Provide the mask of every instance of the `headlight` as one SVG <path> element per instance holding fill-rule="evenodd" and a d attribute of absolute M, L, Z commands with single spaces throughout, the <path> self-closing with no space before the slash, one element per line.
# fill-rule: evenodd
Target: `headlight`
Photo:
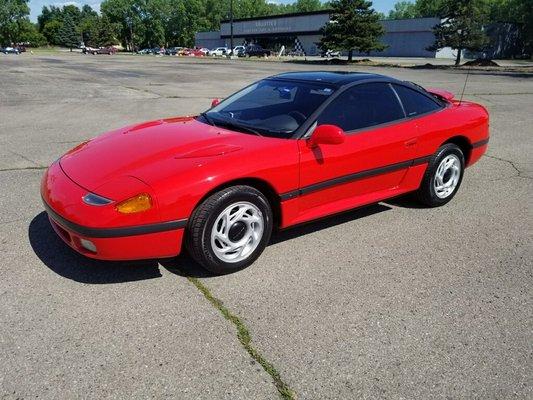
<path fill-rule="evenodd" d="M 94 206 L 103 206 L 112 203 L 112 200 L 106 198 L 95 194 L 93 193 L 89 193 L 82 197 L 82 199 L 86 204 Z"/>
<path fill-rule="evenodd" d="M 150 195 L 146 193 L 142 193 L 121 202 L 116 205 L 115 207 L 118 212 L 126 214 L 136 213 L 148 210 L 152 207 L 153 203 Z"/>

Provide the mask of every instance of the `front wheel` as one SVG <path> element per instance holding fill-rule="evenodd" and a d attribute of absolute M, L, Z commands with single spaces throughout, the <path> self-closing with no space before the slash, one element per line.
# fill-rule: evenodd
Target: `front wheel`
<path fill-rule="evenodd" d="M 431 159 L 425 173 L 420 187 L 416 193 L 417 199 L 424 204 L 431 207 L 435 207 L 443 205 L 449 202 L 456 194 L 460 186 L 463 177 L 465 162 L 462 150 L 456 144 L 448 143 L 440 147 Z"/>
<path fill-rule="evenodd" d="M 248 186 L 240 185 L 227 188 L 215 193 L 208 198 L 194 211 L 186 233 L 186 245 L 189 252 L 194 259 L 208 270 L 217 274 L 229 273 L 246 267 L 253 263 L 260 255 L 268 243 L 272 232 L 273 220 L 271 208 L 268 201 L 263 194 L 254 188 Z"/>

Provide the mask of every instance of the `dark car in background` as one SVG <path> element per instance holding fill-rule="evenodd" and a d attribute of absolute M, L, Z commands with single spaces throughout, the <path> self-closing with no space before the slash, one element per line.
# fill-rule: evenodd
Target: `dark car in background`
<path fill-rule="evenodd" d="M 147 48 L 137 51 L 137 54 L 155 54 L 153 55 L 161 54 L 165 54 L 166 52 L 167 51 L 163 48 L 156 47 L 154 48 Z"/>
<path fill-rule="evenodd" d="M 0 52 L 6 54 L 20 54 L 20 50 L 18 48 L 14 47 L 6 47 L 4 48 L 0 48 Z"/>
<path fill-rule="evenodd" d="M 167 48 L 165 52 L 165 55 L 174 56 L 178 54 L 181 49 L 182 51 L 183 47 L 169 47 L 171 48 Z"/>
<path fill-rule="evenodd" d="M 259 57 L 270 56 L 272 52 L 269 50 L 265 49 L 259 45 L 255 44 L 251 44 L 253 45 L 248 45 L 245 50 L 244 53 L 246 57 L 251 57 L 255 56 Z"/>

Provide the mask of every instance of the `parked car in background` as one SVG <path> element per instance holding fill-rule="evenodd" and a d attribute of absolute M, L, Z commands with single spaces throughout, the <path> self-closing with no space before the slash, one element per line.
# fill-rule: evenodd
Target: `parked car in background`
<path fill-rule="evenodd" d="M 117 50 L 113 47 L 111 46 L 107 46 L 105 47 L 101 47 L 94 52 L 92 53 L 95 54 L 102 54 L 113 55 L 115 54 Z"/>
<path fill-rule="evenodd" d="M 186 49 L 183 53 L 184 56 L 199 56 L 201 57 L 205 55 L 205 53 L 198 48 L 193 48 L 191 49 Z"/>
<path fill-rule="evenodd" d="M 82 53 L 85 54 L 94 54 L 98 49 L 99 48 L 95 48 L 88 46 L 82 46 L 81 49 Z"/>
<path fill-rule="evenodd" d="M 272 52 L 269 50 L 263 48 L 259 45 L 255 44 L 250 45 L 246 46 L 245 52 L 244 52 L 246 57 L 250 57 L 255 56 L 259 57 L 270 56 Z"/>
<path fill-rule="evenodd" d="M 200 48 L 199 51 L 203 53 L 204 57 L 205 56 L 209 54 L 209 49 L 207 48 Z"/>
<path fill-rule="evenodd" d="M 246 50 L 245 46 L 239 45 L 241 46 L 235 46 L 232 52 L 232 55 L 240 57 L 243 57 L 245 54 L 245 50 Z"/>
<path fill-rule="evenodd" d="M 155 54 L 153 55 L 160 54 L 165 54 L 166 50 L 163 48 L 156 47 L 154 48 L 147 48 L 137 51 L 137 54 Z"/>
<path fill-rule="evenodd" d="M 211 56 L 223 56 L 227 54 L 229 50 L 227 47 L 219 47 L 210 51 L 209 54 Z"/>
<path fill-rule="evenodd" d="M 328 50 L 326 51 L 322 51 L 321 53 L 321 57 L 332 58 L 337 58 L 341 55 L 339 51 Z"/>
<path fill-rule="evenodd" d="M 166 55 L 174 56 L 178 54 L 178 52 L 182 50 L 184 48 L 182 47 L 169 47 L 171 48 L 167 48 L 165 52 Z"/>
<path fill-rule="evenodd" d="M 12 47 L 6 47 L 4 48 L 0 48 L 0 52 L 4 53 L 5 54 L 20 54 L 20 52 L 18 48 Z"/>

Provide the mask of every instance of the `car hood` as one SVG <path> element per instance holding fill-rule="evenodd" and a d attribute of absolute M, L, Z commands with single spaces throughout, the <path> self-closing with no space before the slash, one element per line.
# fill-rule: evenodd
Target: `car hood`
<path fill-rule="evenodd" d="M 167 171 L 169 163 L 173 163 L 171 167 L 177 173 L 184 168 L 192 168 L 199 158 L 213 158 L 242 150 L 250 141 L 262 138 L 214 127 L 198 121 L 190 117 L 185 117 L 152 121 L 130 126 L 106 133 L 96 138 L 78 145 L 63 156 L 60 160 L 61 168 L 74 182 L 88 190 L 103 195 L 97 189 L 104 186 L 109 188 L 115 180 L 121 180 L 125 177 L 134 177 L 149 185 L 158 178 L 158 166 L 164 166 Z"/>

